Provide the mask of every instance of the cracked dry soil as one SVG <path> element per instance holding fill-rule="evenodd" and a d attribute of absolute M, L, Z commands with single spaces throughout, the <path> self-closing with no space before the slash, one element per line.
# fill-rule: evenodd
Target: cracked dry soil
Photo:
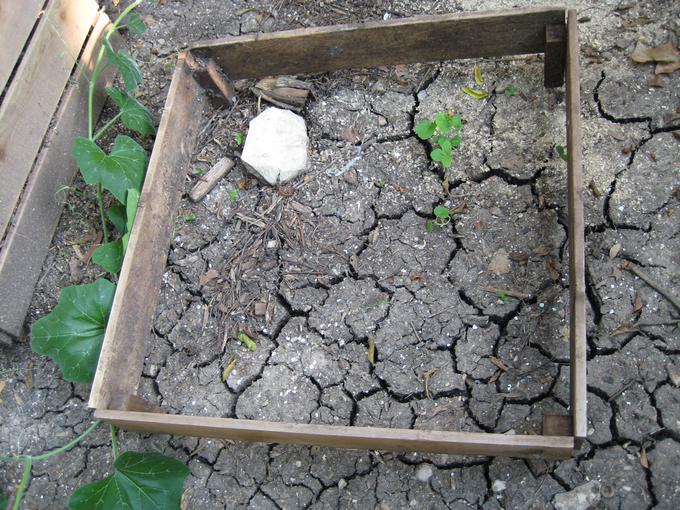
<path fill-rule="evenodd" d="M 542 415 L 568 413 L 566 166 L 553 149 L 565 141 L 563 88 L 544 90 L 540 57 L 399 66 L 311 76 L 317 94 L 304 111 L 312 146 L 312 166 L 307 176 L 279 189 L 263 187 L 237 166 L 200 204 L 182 201 L 140 386 L 141 394 L 173 413 L 332 424 L 539 434 Z M 680 106 L 680 72 L 667 78 L 668 88 L 650 90 L 645 83 L 651 68 L 633 64 L 628 56 L 639 38 L 654 46 L 679 30 L 680 7 L 672 2 L 572 3 L 580 12 L 588 306 L 588 440 L 574 458 L 566 461 L 469 458 L 444 455 L 357 451 L 122 433 L 123 448 L 167 452 L 192 468 L 185 495 L 187 508 L 568 508 L 569 496 L 589 488 L 593 508 L 677 508 L 680 503 L 680 333 L 670 324 L 617 334 L 619 325 L 633 322 L 664 322 L 678 314 L 664 297 L 620 266 L 623 258 L 634 262 L 677 294 L 680 281 L 679 189 L 677 122 L 668 115 Z M 141 98 L 159 118 L 171 73 L 172 53 L 188 41 L 242 33 L 381 18 L 387 10 L 394 16 L 477 9 L 470 1 L 377 3 L 370 7 L 337 1 L 325 7 L 301 2 L 251 3 L 197 1 L 167 1 L 141 10 L 150 28 L 136 48 L 146 79 Z M 5 386 L 0 395 L 0 451 L 38 453 L 62 444 L 89 424 L 86 386 L 65 383 L 51 361 L 31 355 L 26 341 L 1 354 Z M 111 465 L 108 434 L 104 427 L 66 455 L 35 465 L 25 508 L 63 508 L 73 488 L 106 474 Z M 202 169 L 238 149 L 232 136 L 258 111 L 254 99 L 242 90 L 236 108 L 207 111 L 193 168 Z M 54 305 L 60 288 L 70 283 L 72 252 L 65 241 L 94 227 L 95 219 L 64 216 L 30 313 L 36 318 Z M 414 123 L 447 109 L 461 114 L 466 122 L 450 178 L 428 160 L 428 146 L 413 135 Z M 491 97 L 478 102 L 459 91 L 472 83 L 472 66 L 479 64 Z M 452 223 L 427 234 L 424 226 L 439 202 L 452 207 Z M 0 486 L 9 492 L 22 474 L 13 466 L 2 466 Z M 332 175 L 359 152 L 351 134 L 367 140 L 356 164 L 341 176 Z M 233 338 L 245 329 L 258 343 L 254 353 Z M 495 256 L 507 261 L 509 271 L 498 274 L 488 269 Z M 376 343 L 376 366 L 367 360 L 369 337 Z M 519 88 L 515 97 L 500 92 L 508 82 Z M 224 367 L 235 357 L 236 366 L 222 382 Z M 186 192 L 199 176 L 188 175 Z M 502 300 L 496 290 L 517 295 Z M 502 0 L 487 8 L 510 7 Z"/>

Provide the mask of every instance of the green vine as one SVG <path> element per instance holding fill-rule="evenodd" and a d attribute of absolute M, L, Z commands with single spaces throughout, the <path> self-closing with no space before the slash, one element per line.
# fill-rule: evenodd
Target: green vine
<path fill-rule="evenodd" d="M 71 153 L 85 182 L 95 188 L 103 242 L 93 253 L 91 260 L 109 272 L 115 281 L 120 270 L 134 221 L 148 163 L 147 153 L 137 141 L 126 135 L 117 135 L 109 154 L 95 142 L 121 120 L 125 127 L 143 137 L 155 134 L 152 114 L 131 94 L 142 82 L 141 69 L 128 51 L 113 49 L 111 39 L 120 29 L 125 28 L 140 36 L 146 29 L 140 17 L 132 11 L 144 0 L 136 0 L 126 7 L 111 25 L 103 39 L 89 82 L 87 116 L 88 128 L 87 137 L 76 137 Z M 31 346 L 34 352 L 51 357 L 59 366 L 66 381 L 92 383 L 116 288 L 115 283 L 100 277 L 92 283 L 62 288 L 59 301 L 51 313 L 35 322 L 31 329 Z M 113 470 L 109 476 L 81 487 L 74 492 L 69 501 L 70 510 L 106 510 L 112 508 L 127 508 L 135 510 L 150 508 L 179 508 L 183 485 L 189 471 L 185 465 L 174 459 L 155 453 L 120 452 L 118 430 L 110 424 Z M 33 464 L 65 452 L 76 446 L 95 430 L 101 422 L 97 420 L 78 436 L 63 446 L 39 455 L 0 456 L 0 462 L 23 463 L 23 473 L 13 497 L 13 509 L 18 510 L 29 483 Z M 105 91 L 120 110 L 95 133 L 94 128 L 94 98 L 97 82 L 104 68 L 115 65 L 125 88 L 108 87 Z M 117 239 L 111 240 L 109 222 L 118 233 Z M 104 202 L 113 203 L 107 210 Z M 0 504 L 7 501 L 0 497 Z"/>

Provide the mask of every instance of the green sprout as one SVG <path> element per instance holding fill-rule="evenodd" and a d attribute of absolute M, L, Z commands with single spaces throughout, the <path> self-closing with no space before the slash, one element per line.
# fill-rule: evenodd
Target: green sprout
<path fill-rule="evenodd" d="M 238 132 L 234 134 L 234 139 L 237 145 L 240 146 L 243 144 L 245 138 L 243 134 L 244 133 Z"/>
<path fill-rule="evenodd" d="M 459 148 L 461 143 L 461 137 L 459 132 L 462 128 L 462 119 L 459 114 L 453 115 L 442 112 L 439 112 L 432 121 L 424 120 L 418 123 L 415 129 L 416 135 L 422 140 L 430 140 L 435 147 L 430 154 L 431 159 L 440 163 L 443 167 L 447 169 L 451 167 L 453 162 L 452 151 Z"/>
<path fill-rule="evenodd" d="M 566 148 L 563 146 L 559 144 L 555 146 L 555 149 L 560 158 L 566 162 L 568 161 L 568 157 L 566 153 Z"/>
<path fill-rule="evenodd" d="M 233 189 L 228 192 L 230 198 L 232 202 L 236 202 L 238 198 L 238 191 L 235 189 Z"/>
<path fill-rule="evenodd" d="M 448 224 L 451 220 L 450 212 L 448 207 L 439 205 L 434 208 L 433 213 L 436 219 L 432 220 L 427 220 L 425 225 L 427 233 L 431 233 L 436 226 L 440 228 Z"/>

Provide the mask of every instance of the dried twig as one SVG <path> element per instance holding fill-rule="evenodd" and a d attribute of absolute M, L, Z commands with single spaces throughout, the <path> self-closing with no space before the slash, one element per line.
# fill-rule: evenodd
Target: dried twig
<path fill-rule="evenodd" d="M 634 265 L 629 261 L 625 260 L 622 267 L 637 276 L 669 301 L 676 309 L 680 311 L 680 300 L 673 295 L 668 289 L 654 280 L 639 268 Z"/>

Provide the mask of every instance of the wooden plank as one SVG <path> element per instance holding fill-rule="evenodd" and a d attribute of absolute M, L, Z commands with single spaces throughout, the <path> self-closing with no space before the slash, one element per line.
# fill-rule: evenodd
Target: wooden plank
<path fill-rule="evenodd" d="M 564 83 L 564 77 L 566 62 L 566 27 L 563 23 L 554 25 L 546 25 L 546 32 L 544 66 L 544 85 L 549 88 L 562 86 Z"/>
<path fill-rule="evenodd" d="M 543 418 L 542 434 L 545 436 L 572 436 L 572 424 L 571 417 L 567 415 L 544 415 Z"/>
<path fill-rule="evenodd" d="M 136 395 L 117 395 L 112 397 L 111 402 L 111 409 L 118 410 L 152 413 L 163 413 L 164 411 L 157 405 L 151 403 Z"/>
<path fill-rule="evenodd" d="M 52 0 L 47 7 L 33 36 L 15 76 L 9 87 L 0 109 L 0 174 L 4 177 L 0 189 L 0 236 L 4 238 L 8 225 L 42 142 L 87 35 L 97 16 L 98 6 L 94 0 Z"/>
<path fill-rule="evenodd" d="M 62 197 L 55 192 L 63 186 L 70 184 L 77 167 L 69 152 L 76 135 L 87 135 L 87 113 L 88 81 L 86 76 L 79 74 L 75 83 L 66 90 L 59 109 L 53 119 L 54 125 L 37 159 L 12 220 L 12 225 L 0 252 L 0 295 L 13 298 L 0 300 L 0 335 L 0 339 L 7 343 L 8 339 L 19 336 L 38 279 L 63 207 Z M 78 66 L 89 76 L 94 67 L 101 39 L 110 23 L 106 15 L 102 12 L 98 17 L 89 39 L 83 50 Z M 102 72 L 95 87 L 93 107 L 96 121 L 105 101 L 104 87 L 113 77 L 113 68 Z"/>
<path fill-rule="evenodd" d="M 575 437 L 581 439 L 587 436 L 586 344 L 586 304 L 585 281 L 584 224 L 581 131 L 579 54 L 578 27 L 576 10 L 569 10 L 567 27 L 568 37 L 566 81 L 567 105 L 568 200 L 569 233 L 570 295 L 570 387 L 571 412 L 573 421 L 573 433 Z"/>
<path fill-rule="evenodd" d="M 2 92 L 7 84 L 12 72 L 16 65 L 23 49 L 37 21 L 45 0 L 22 0 L 20 8 L 16 2 L 10 6 L 11 0 L 0 1 L 0 48 L 3 48 L 0 52 L 0 92 Z"/>
<path fill-rule="evenodd" d="M 145 342 L 150 331 L 168 251 L 184 178 L 189 164 L 203 112 L 204 100 L 202 90 L 191 76 L 182 54 L 174 73 L 144 184 L 135 223 L 132 230 L 102 348 L 89 402 L 89 407 L 106 408 L 114 395 L 136 394 L 146 349 Z"/>
<path fill-rule="evenodd" d="M 399 451 L 413 451 L 469 455 L 493 455 L 517 457 L 537 457 L 546 453 L 562 458 L 568 458 L 573 453 L 574 441 L 573 437 L 459 432 L 361 427 L 307 424 L 299 424 L 194 416 L 170 415 L 97 409 L 94 414 L 96 419 L 101 419 L 122 428 L 130 430 L 270 443 L 287 443 L 346 448 Z"/>
<path fill-rule="evenodd" d="M 564 23 L 565 11 L 559 8 L 528 8 L 480 13 L 460 13 L 417 17 L 359 24 L 319 27 L 264 34 L 249 35 L 195 44 L 189 49 L 202 58 L 213 58 L 224 69 L 231 80 L 261 77 L 271 75 L 322 72 L 347 68 L 373 67 L 391 64 L 434 61 L 448 59 L 490 57 L 543 52 L 545 48 L 545 25 Z"/>

